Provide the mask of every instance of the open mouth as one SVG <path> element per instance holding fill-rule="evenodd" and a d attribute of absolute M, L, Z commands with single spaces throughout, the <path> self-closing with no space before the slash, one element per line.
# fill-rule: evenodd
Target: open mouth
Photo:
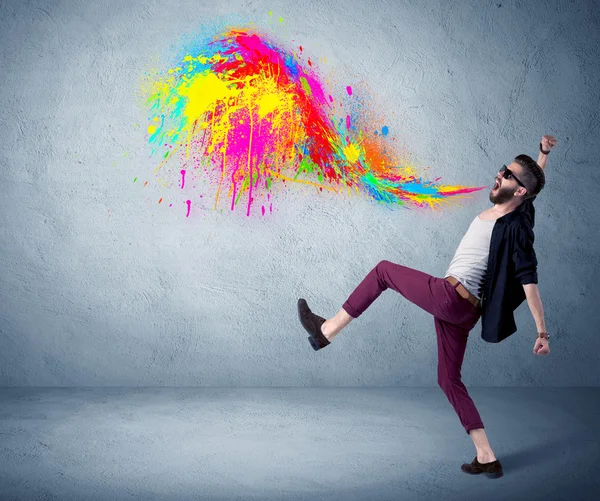
<path fill-rule="evenodd" d="M 494 185 L 493 190 L 497 190 L 499 188 L 499 184 L 497 180 L 496 180 Z"/>

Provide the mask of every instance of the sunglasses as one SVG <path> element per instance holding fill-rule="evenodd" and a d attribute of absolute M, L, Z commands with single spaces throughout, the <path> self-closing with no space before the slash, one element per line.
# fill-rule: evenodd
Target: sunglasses
<path fill-rule="evenodd" d="M 524 187 L 527 191 L 527 188 L 514 174 L 506 165 L 503 165 L 502 169 L 499 170 L 502 174 L 503 178 L 508 180 L 512 178 L 514 178 L 520 186 Z"/>

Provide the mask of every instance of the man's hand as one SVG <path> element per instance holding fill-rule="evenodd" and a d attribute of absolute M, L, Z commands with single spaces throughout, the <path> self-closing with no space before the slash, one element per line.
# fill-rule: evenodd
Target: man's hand
<path fill-rule="evenodd" d="M 539 336 L 536 340 L 533 351 L 535 355 L 548 355 L 550 352 L 549 344 L 549 340 L 545 338 L 539 338 Z"/>
<path fill-rule="evenodd" d="M 550 135 L 544 135 L 541 140 L 542 148 L 545 151 L 551 151 L 552 148 L 556 145 L 557 141 L 555 137 Z"/>

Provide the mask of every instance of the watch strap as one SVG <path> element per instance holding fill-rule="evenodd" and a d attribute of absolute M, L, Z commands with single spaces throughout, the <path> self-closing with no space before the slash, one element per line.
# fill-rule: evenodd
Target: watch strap
<path fill-rule="evenodd" d="M 548 155 L 550 152 L 550 150 L 548 151 L 547 152 L 542 149 L 542 144 L 540 141 L 540 147 L 539 145 L 540 151 L 541 153 L 545 155 Z"/>

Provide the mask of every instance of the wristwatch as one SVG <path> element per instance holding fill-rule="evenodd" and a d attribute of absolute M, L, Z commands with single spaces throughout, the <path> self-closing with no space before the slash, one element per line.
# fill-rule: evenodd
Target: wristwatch
<path fill-rule="evenodd" d="M 549 336 L 550 337 L 548 332 L 541 332 L 537 335 L 536 339 L 539 338 L 544 338 L 548 340 L 549 340 Z"/>
<path fill-rule="evenodd" d="M 550 150 L 548 151 L 547 152 L 542 149 L 542 144 L 540 141 L 540 152 L 545 155 L 548 155 L 550 152 Z"/>

